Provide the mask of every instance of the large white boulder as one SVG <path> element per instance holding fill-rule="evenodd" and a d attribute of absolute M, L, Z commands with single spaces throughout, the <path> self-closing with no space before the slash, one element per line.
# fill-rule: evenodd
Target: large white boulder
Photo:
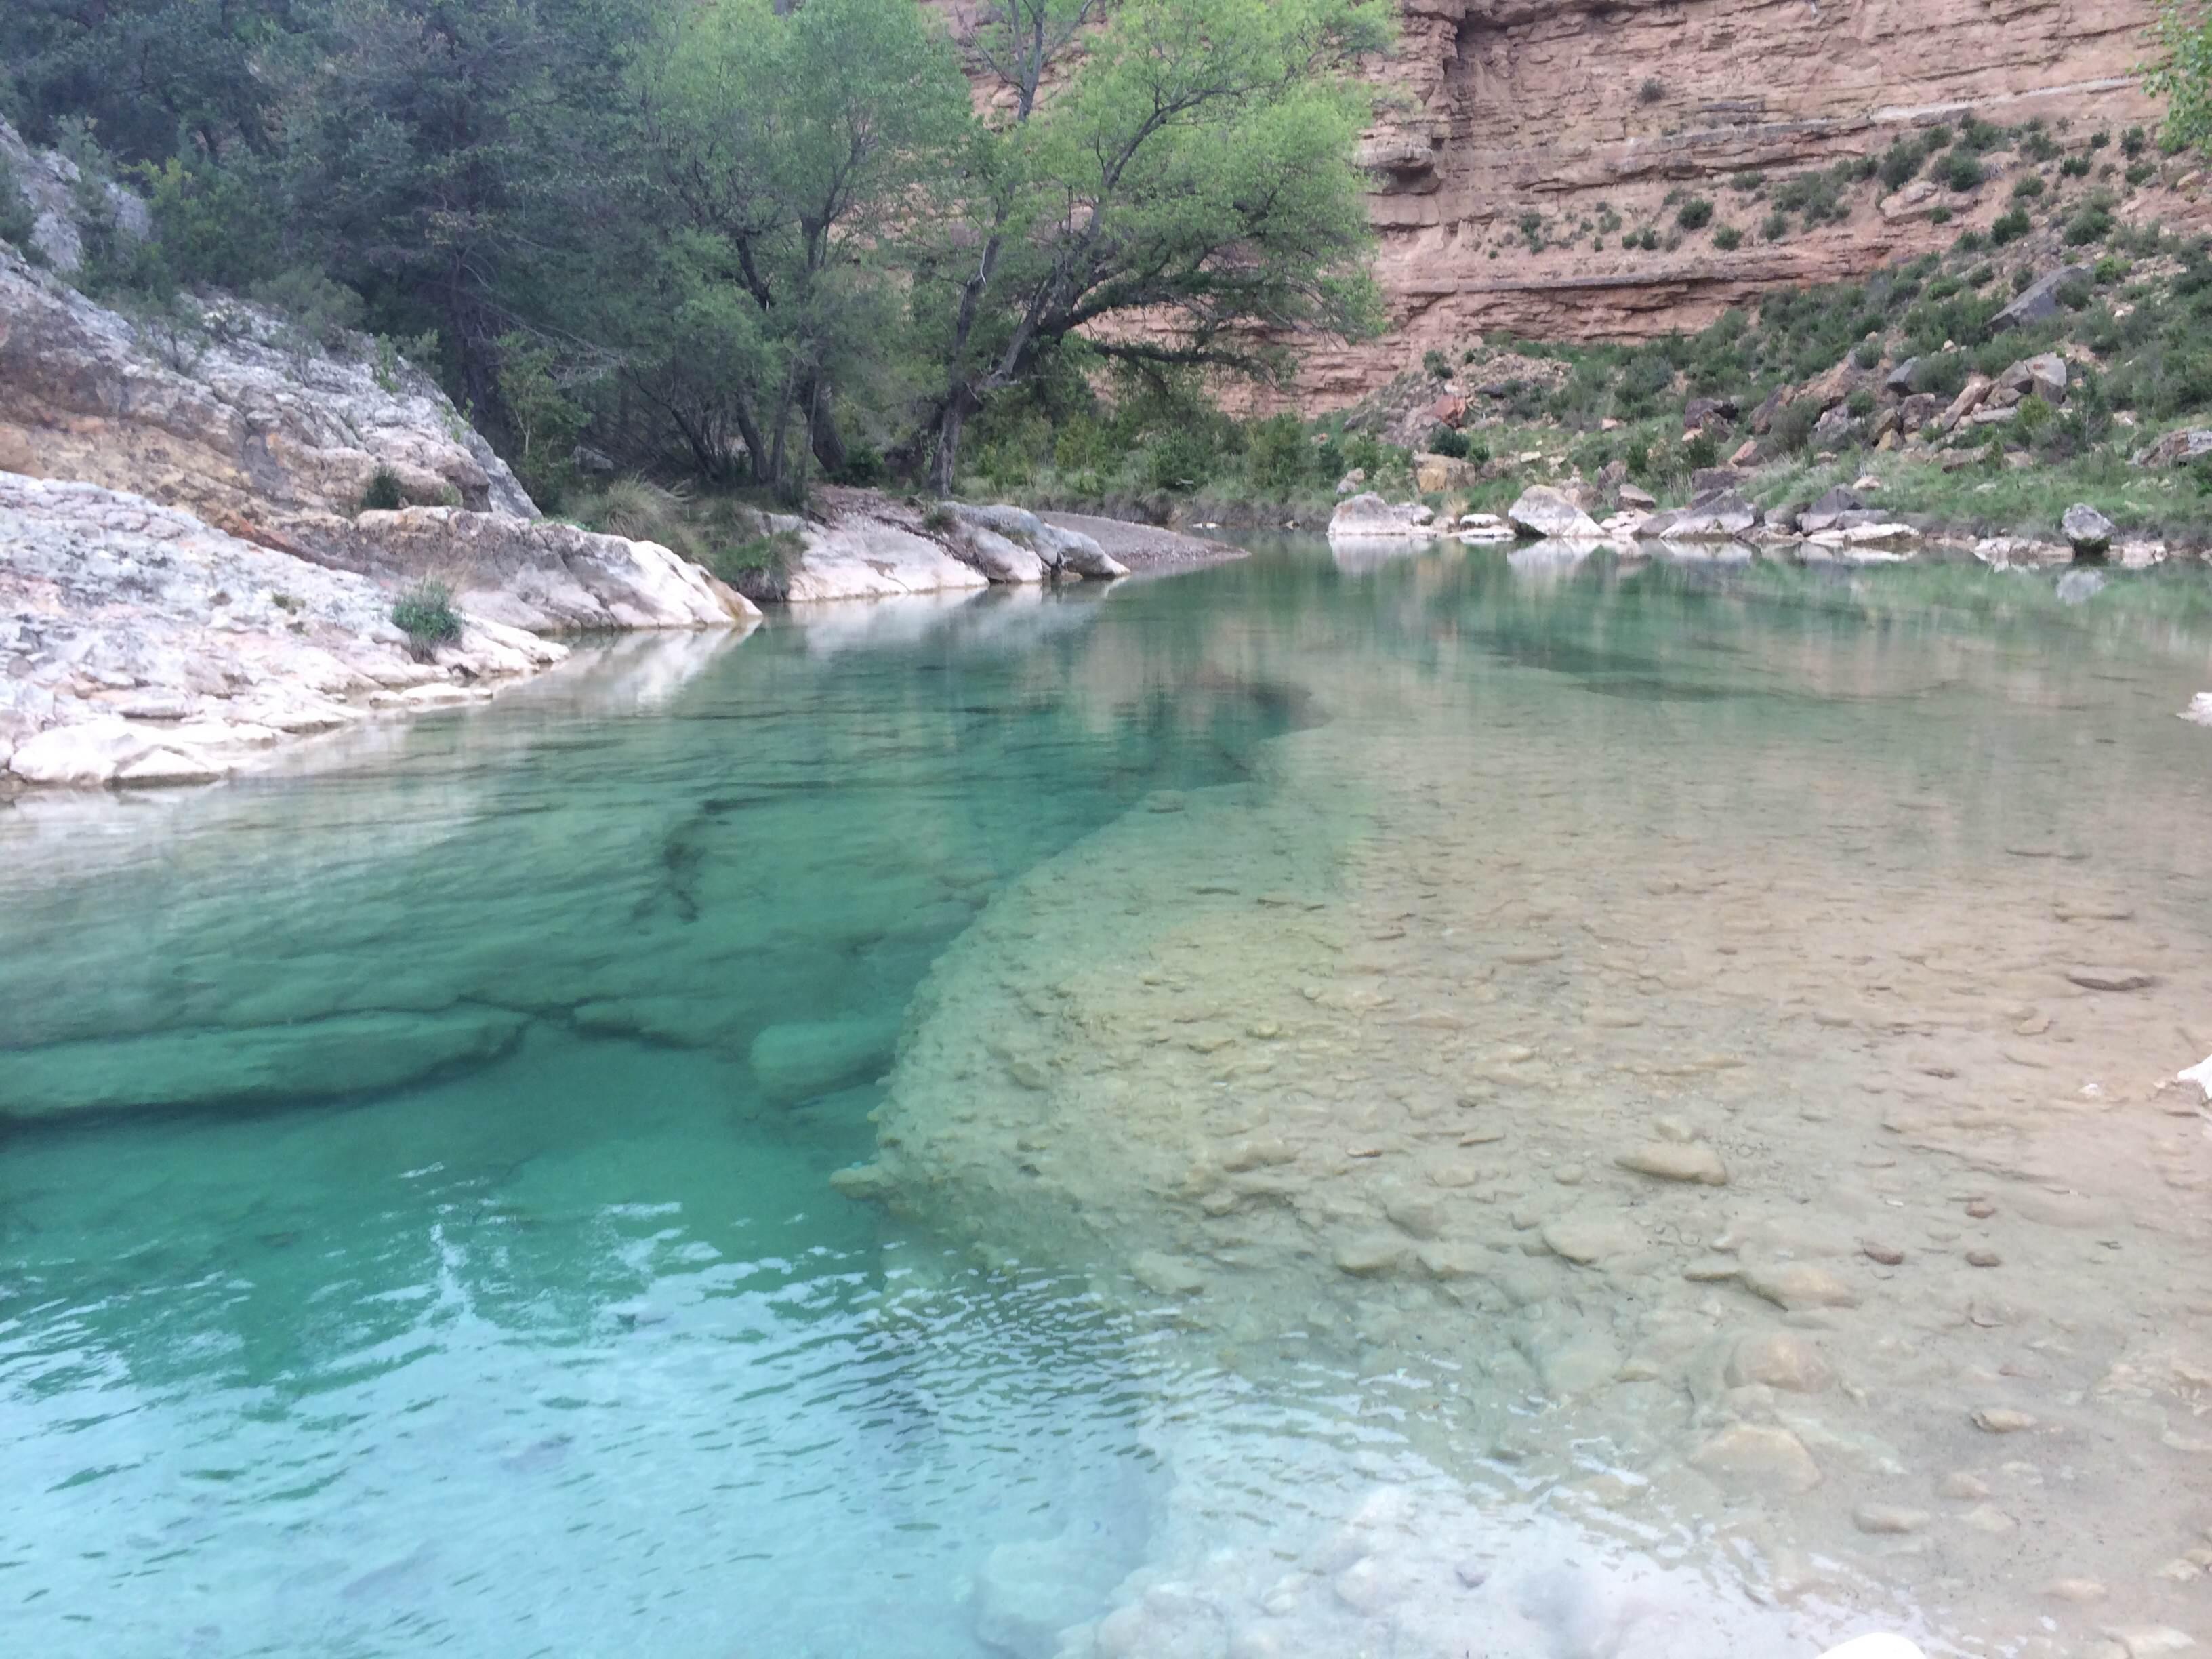
<path fill-rule="evenodd" d="M 1364 492 L 1341 501 L 1334 510 L 1328 531 L 1330 540 L 1392 539 L 1413 538 L 1426 538 L 1440 534 L 1431 508 L 1419 503 L 1392 504 L 1376 492 Z"/>
<path fill-rule="evenodd" d="M 1591 516 L 1559 489 L 1544 484 L 1528 487 L 1504 515 L 1522 534 L 1536 539 L 1575 542 L 1593 542 L 1603 539 L 1604 532 Z"/>

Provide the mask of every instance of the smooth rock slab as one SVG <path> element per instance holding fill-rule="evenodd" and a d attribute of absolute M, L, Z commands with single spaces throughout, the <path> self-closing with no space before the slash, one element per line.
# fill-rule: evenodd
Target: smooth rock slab
<path fill-rule="evenodd" d="M 889 1065 L 897 1039 L 897 1022 L 880 1019 L 848 1018 L 773 1025 L 762 1030 L 750 1043 L 747 1055 L 758 1086 L 771 1102 L 789 1103 L 831 1091 L 842 1085 L 875 1077 Z"/>
<path fill-rule="evenodd" d="M 483 1063 L 507 1051 L 528 1022 L 526 1015 L 477 1006 L 434 1013 L 389 1012 L 343 1015 L 281 1025 L 236 1028 L 211 1027 L 71 1042 L 0 1053 L 0 1118 L 52 1116 L 74 1111 L 271 1101 L 297 1102 L 390 1090 L 454 1066 Z"/>

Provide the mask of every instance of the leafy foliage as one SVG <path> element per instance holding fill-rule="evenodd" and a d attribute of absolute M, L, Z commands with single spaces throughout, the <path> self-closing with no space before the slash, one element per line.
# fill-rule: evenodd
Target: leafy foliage
<path fill-rule="evenodd" d="M 417 583 L 403 592 L 394 603 L 391 613 L 392 621 L 407 635 L 411 653 L 420 661 L 432 660 L 439 646 L 451 643 L 461 637 L 462 622 L 452 604 L 452 591 L 445 582 L 433 579 Z"/>

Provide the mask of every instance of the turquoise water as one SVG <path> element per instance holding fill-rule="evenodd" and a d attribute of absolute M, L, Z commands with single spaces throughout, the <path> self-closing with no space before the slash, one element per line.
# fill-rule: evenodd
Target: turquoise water
<path fill-rule="evenodd" d="M 1231 1510 L 1262 1533 L 1333 1459 L 1400 1456 L 1389 1412 L 1347 1430 L 1385 1374 L 1316 1361 L 1255 1379 L 1047 1260 L 989 1259 L 840 1193 L 831 1172 L 867 1160 L 902 1017 L 929 967 L 1008 884 L 1132 812 L 1172 836 L 1202 793 L 1289 789 L 1268 758 L 1279 740 L 1360 709 L 1506 745 L 1547 698 L 1573 702 L 1588 784 L 1546 776 L 1570 820 L 1620 810 L 1741 829 L 1742 799 L 1672 790 L 1621 806 L 1621 767 L 1672 734 L 1687 776 L 1747 746 L 1832 778 L 1863 767 L 1927 787 L 1970 753 L 1967 813 L 2033 811 L 2039 836 L 2080 839 L 2081 791 L 2154 793 L 2191 765 L 2203 735 L 2169 718 L 2204 678 L 2191 587 L 2106 595 L 2094 621 L 2022 587 L 2001 617 L 1955 583 L 2044 580 L 1904 572 L 1893 582 L 1595 567 L 1531 579 L 1492 555 L 1444 553 L 1347 573 L 1308 546 L 1171 580 L 779 620 L 744 642 L 635 641 L 477 711 L 389 726 L 214 792 L 0 810 L 0 1606 L 9 1650 L 45 1655 L 980 1656 L 978 1580 L 995 1546 L 1054 1540 L 1055 1619 L 1092 1618 L 1175 1523 L 1163 1425 L 1253 1428 Z M 2199 913 L 2203 857 L 2147 830 L 2106 849 L 2159 872 L 2169 903 Z M 1969 887 L 1978 857 L 1937 827 L 1861 817 L 1844 834 L 1942 849 L 1943 881 Z M 1339 790 L 1313 809 L 1316 870 L 1353 834 Z M 2201 767 L 2172 787 L 2175 813 L 2203 793 Z"/>

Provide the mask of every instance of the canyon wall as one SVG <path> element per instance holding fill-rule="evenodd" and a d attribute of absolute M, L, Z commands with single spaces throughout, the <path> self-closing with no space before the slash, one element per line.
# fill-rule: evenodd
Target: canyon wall
<path fill-rule="evenodd" d="M 2155 0 L 1404 0 L 1401 44 L 1382 71 L 1386 102 L 1364 147 L 1392 328 L 1381 342 L 1312 350 L 1305 364 L 1305 396 L 1325 405 L 1348 401 L 1439 347 L 1492 330 L 1540 338 L 1635 338 L 1696 326 L 1771 289 L 1837 280 L 1949 242 L 2002 210 L 2003 191 L 1987 186 L 1943 223 L 1861 190 L 1843 220 L 1767 241 L 1758 231 L 1768 204 L 1731 184 L 1758 173 L 1770 180 L 1881 151 L 1903 131 L 1973 117 L 2010 127 L 2037 118 L 2069 149 L 2157 117 L 2137 83 Z M 1741 246 L 1723 252 L 1708 232 L 1674 238 L 1677 191 L 1712 199 L 1716 221 L 1741 229 Z M 1649 225 L 1678 245 L 1626 250 L 1620 236 Z"/>

